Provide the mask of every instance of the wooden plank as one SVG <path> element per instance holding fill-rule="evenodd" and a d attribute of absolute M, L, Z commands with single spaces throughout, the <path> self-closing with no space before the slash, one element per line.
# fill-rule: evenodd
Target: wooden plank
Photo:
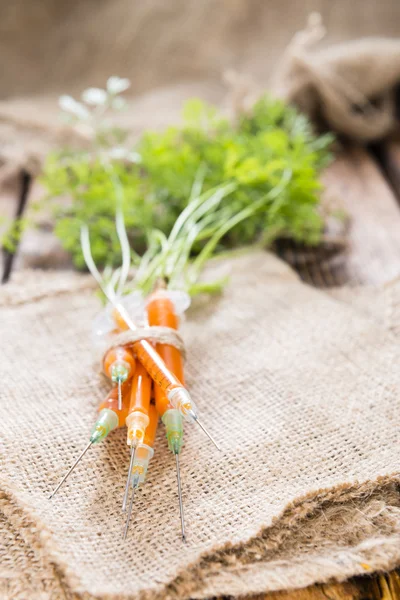
<path fill-rule="evenodd" d="M 62 247 L 60 242 L 53 232 L 54 218 L 49 210 L 44 209 L 37 213 L 30 212 L 30 207 L 44 197 L 45 192 L 39 182 L 34 180 L 29 196 L 29 202 L 27 206 L 25 215 L 32 221 L 32 226 L 25 231 L 20 242 L 14 266 L 14 270 L 31 268 L 48 269 L 72 269 L 72 261 L 70 256 Z"/>
<path fill-rule="evenodd" d="M 32 179 L 31 173 L 23 169 L 20 172 L 18 179 L 18 196 L 14 222 L 18 223 L 23 216 L 27 205 Z M 14 265 L 16 254 L 17 254 L 20 240 L 19 239 L 14 242 L 16 246 L 14 250 L 3 249 L 4 265 L 2 276 L 2 283 L 6 283 L 9 279 Z"/>
<path fill-rule="evenodd" d="M 398 200 L 400 200 L 400 142 L 398 141 L 392 140 L 380 146 L 378 150 L 379 155 L 382 162 L 382 166 L 386 173 L 388 179 Z"/>
<path fill-rule="evenodd" d="M 363 149 L 352 149 L 341 156 L 328 168 L 323 178 L 327 193 L 336 196 L 339 204 L 351 218 L 349 233 L 349 245 L 346 262 L 348 283 L 381 284 L 400 275 L 400 212 L 397 200 L 391 188 L 374 159 Z"/>
<path fill-rule="evenodd" d="M 328 224 L 322 245 L 314 249 L 306 248 L 292 242 L 285 242 L 283 249 L 278 244 L 278 253 L 298 271 L 303 280 L 318 287 L 363 284 L 381 284 L 397 276 L 400 272 L 400 211 L 396 197 L 375 160 L 367 151 L 360 148 L 351 148 L 342 152 L 326 170 L 322 178 L 325 189 L 322 203 L 325 211 L 338 210 L 347 215 L 348 225 L 341 230 L 332 230 L 332 219 Z M 347 247 L 345 252 L 341 251 L 341 244 L 345 240 Z M 400 149 L 399 151 L 399 188 L 400 192 Z"/>
<path fill-rule="evenodd" d="M 10 190 L 9 195 L 6 193 L 3 199 L 3 205 L 7 212 L 6 222 L 4 226 L 5 231 L 11 227 L 17 221 L 23 216 L 27 204 L 31 180 L 31 175 L 26 171 L 22 169 L 9 186 L 4 188 Z M 1 283 L 6 283 L 10 277 L 18 247 L 18 242 L 16 242 L 16 248 L 12 250 L 6 247 L 2 247 L 1 274 Z"/>
<path fill-rule="evenodd" d="M 303 589 L 275 592 L 254 596 L 248 597 L 248 600 L 400 600 L 400 571 L 393 571 L 385 575 L 381 574 L 370 577 L 356 577 L 342 583 L 317 584 Z"/>
<path fill-rule="evenodd" d="M 17 204 L 18 198 L 16 186 L 12 185 L 7 185 L 2 188 L 0 192 L 0 238 L 1 240 L 12 224 L 17 208 Z M 2 251 L 0 254 L 0 268 L 2 273 L 4 267 L 3 263 L 4 259 Z"/>

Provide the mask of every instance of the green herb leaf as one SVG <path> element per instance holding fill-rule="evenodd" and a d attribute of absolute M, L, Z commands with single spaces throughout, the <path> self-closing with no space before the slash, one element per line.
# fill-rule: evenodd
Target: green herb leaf
<path fill-rule="evenodd" d="M 222 228 L 224 222 L 236 214 L 247 214 L 218 240 L 213 252 L 257 242 L 271 243 L 277 236 L 285 236 L 310 244 L 319 243 L 323 222 L 318 210 L 320 195 L 319 173 L 330 159 L 329 149 L 332 135 L 316 136 L 307 118 L 282 102 L 265 96 L 254 107 L 251 113 L 242 116 L 237 124 L 232 124 L 220 116 L 215 108 L 197 99 L 188 102 L 183 111 L 184 121 L 182 126 L 170 127 L 162 132 L 146 132 L 134 148 L 125 148 L 127 154 L 138 158 L 133 161 L 119 159 L 126 132 L 113 128 L 99 127 L 92 150 L 88 152 L 74 152 L 64 149 L 48 156 L 41 180 L 47 191 L 43 204 L 53 206 L 56 218 L 55 232 L 64 247 L 71 253 L 78 269 L 84 266 L 79 240 L 80 227 L 83 222 L 90 226 L 93 256 L 98 265 L 118 265 L 121 259 L 114 221 L 117 203 L 121 202 L 130 244 L 140 256 L 148 249 L 150 231 L 156 229 L 168 236 L 189 200 L 199 196 L 199 189 L 212 197 L 213 190 L 222 185 L 232 186 L 232 192 L 224 196 L 218 204 L 216 216 Z M 285 172 L 291 172 L 290 180 L 280 192 L 279 198 L 265 203 L 253 213 L 251 208 L 278 186 Z M 202 223 L 204 228 L 189 251 L 193 257 L 203 251 L 204 244 L 201 240 L 211 223 Z M 105 148 L 111 158 L 104 160 Z"/>

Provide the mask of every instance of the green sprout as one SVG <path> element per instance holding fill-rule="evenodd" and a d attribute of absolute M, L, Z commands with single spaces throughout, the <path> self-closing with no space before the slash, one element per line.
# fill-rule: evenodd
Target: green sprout
<path fill-rule="evenodd" d="M 81 103 L 65 96 L 61 103 L 74 123 L 88 128 L 92 142 L 89 149 L 77 151 L 66 149 L 51 153 L 46 160 L 41 181 L 47 191 L 41 205 L 52 207 L 55 217 L 55 232 L 65 249 L 70 252 L 77 267 L 84 268 L 79 238 L 82 222 L 90 226 L 93 257 L 99 265 L 119 265 L 121 257 L 114 221 L 117 206 L 121 206 L 131 246 L 140 257 L 172 233 L 193 192 L 193 182 L 200 181 L 201 194 L 213 196 L 213 190 L 230 189 L 219 201 L 215 219 L 207 225 L 207 212 L 205 208 L 201 235 L 181 250 L 185 253 L 190 246 L 190 256 L 199 267 L 212 248 L 213 253 L 258 242 L 266 246 L 278 237 L 288 237 L 311 245 L 319 242 L 324 222 L 319 212 L 320 190 L 319 174 L 330 158 L 331 134 L 316 137 L 308 120 L 294 108 L 267 96 L 262 97 L 248 114 L 241 116 L 235 124 L 220 116 L 216 109 L 197 99 L 187 102 L 183 109 L 183 125 L 169 127 L 163 132 L 146 132 L 132 148 L 127 144 L 128 132 L 114 128 L 105 117 L 106 113 L 122 109 L 120 94 L 130 85 L 126 79 L 110 78 L 106 89 L 93 88 L 84 92 Z M 282 188 L 282 181 L 289 172 L 290 176 Z M 207 228 L 213 232 L 214 238 L 207 236 Z M 69 203 L 60 202 L 61 198 L 69 198 Z"/>

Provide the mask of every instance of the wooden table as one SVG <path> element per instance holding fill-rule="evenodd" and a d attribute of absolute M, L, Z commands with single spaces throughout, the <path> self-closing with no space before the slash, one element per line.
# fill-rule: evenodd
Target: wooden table
<path fill-rule="evenodd" d="M 368 284 L 379 285 L 400 275 L 400 143 L 390 142 L 375 149 L 373 153 L 357 147 L 342 151 L 323 176 L 327 193 L 350 217 L 349 229 L 346 236 L 348 245 L 346 253 L 336 254 L 335 243 L 326 242 L 324 251 L 303 249 L 288 242 L 277 244 L 277 252 L 294 266 L 304 281 L 319 287 Z M 277 592 L 255 597 L 253 599 L 279 600 L 400 600 L 400 569 L 387 574 L 376 574 L 355 578 L 343 583 L 320 584 L 289 592 Z M 22 238 L 18 255 L 3 251 L 2 262 L 2 278 L 5 283 L 14 269 L 27 266 L 41 266 L 49 264 L 53 267 L 65 267 L 65 255 L 61 254 L 53 264 L 50 256 L 43 256 L 42 248 L 49 248 L 49 243 L 40 243 L 49 232 L 39 231 L 28 246 Z M 21 172 L 17 187 L 0 198 L 1 215 L 8 214 L 16 218 L 24 214 L 28 204 L 32 182 L 28 172 Z"/>

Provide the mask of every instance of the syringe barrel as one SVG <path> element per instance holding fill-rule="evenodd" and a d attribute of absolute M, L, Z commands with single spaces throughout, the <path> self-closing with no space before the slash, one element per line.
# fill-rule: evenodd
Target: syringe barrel
<path fill-rule="evenodd" d="M 175 308 L 175 305 L 171 297 L 171 293 L 165 290 L 158 290 L 151 295 L 146 305 L 148 320 L 150 326 L 159 326 L 168 327 L 175 330 L 179 329 L 179 318 Z M 183 359 L 180 351 L 174 346 L 166 344 L 157 344 L 156 349 L 160 354 L 168 367 L 178 379 L 183 386 L 184 384 L 184 378 Z"/>
<path fill-rule="evenodd" d="M 161 388 L 164 393 L 167 393 L 175 387 L 181 387 L 181 382 L 175 377 L 153 346 L 146 340 L 141 340 L 133 344 L 133 348 L 136 355 L 157 386 Z"/>
<path fill-rule="evenodd" d="M 138 363 L 136 369 L 132 382 L 129 410 L 129 412 L 138 411 L 148 415 L 151 396 L 151 392 L 152 382 L 151 378 L 142 364 Z"/>
<path fill-rule="evenodd" d="M 122 407 L 120 411 L 118 408 L 118 387 L 116 386 L 111 389 L 104 400 L 100 405 L 98 410 L 109 409 L 115 412 L 118 418 L 118 427 L 121 427 L 125 425 L 126 418 L 128 414 L 131 391 L 132 380 L 130 379 L 122 385 L 121 391 L 122 393 Z"/>
<path fill-rule="evenodd" d="M 146 429 L 149 424 L 149 411 L 151 396 L 151 388 L 152 384 L 151 379 L 143 365 L 138 364 L 132 382 L 131 395 L 130 400 L 129 413 L 126 419 L 127 429 L 127 443 L 136 447 L 138 443 L 143 443 Z"/>
<path fill-rule="evenodd" d="M 148 416 L 149 416 L 149 423 L 146 429 L 145 435 L 143 443 L 146 445 L 153 447 L 156 435 L 158 425 L 159 417 L 158 413 L 154 404 L 150 404 Z"/>
<path fill-rule="evenodd" d="M 169 408 L 173 407 L 181 410 L 183 415 L 192 414 L 188 411 L 193 409 L 194 404 L 184 386 L 184 379 L 183 358 L 180 351 L 176 347 L 166 344 L 157 344 L 156 349 L 165 362 L 167 366 L 177 378 L 181 385 L 173 388 L 166 392 L 159 387 L 155 388 L 155 397 L 157 409 L 162 416 Z M 190 297 L 184 292 L 163 290 L 158 290 L 152 294 L 146 304 L 146 308 L 149 325 L 154 326 L 162 326 L 171 328 L 177 330 L 179 326 L 179 317 L 190 304 Z"/>

